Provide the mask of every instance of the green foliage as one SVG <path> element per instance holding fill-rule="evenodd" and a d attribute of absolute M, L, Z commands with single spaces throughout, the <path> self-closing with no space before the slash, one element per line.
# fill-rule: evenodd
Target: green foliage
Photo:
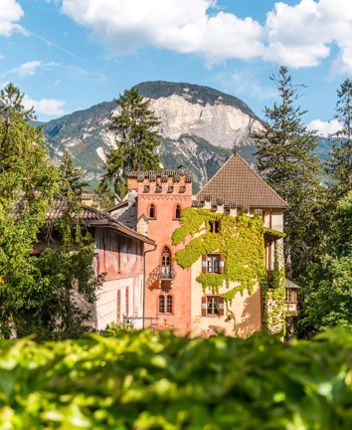
<path fill-rule="evenodd" d="M 265 271 L 264 264 L 264 228 L 260 217 L 250 217 L 244 214 L 240 214 L 235 217 L 213 212 L 207 209 L 200 209 L 188 208 L 182 212 L 180 221 L 181 225 L 173 234 L 172 238 L 174 245 L 178 244 L 189 236 L 194 237 L 183 250 L 178 251 L 175 256 L 176 262 L 183 268 L 191 267 L 202 255 L 217 252 L 224 255 L 225 261 L 225 274 L 220 277 L 213 274 L 202 274 L 197 279 L 205 289 L 210 286 L 217 291 L 222 285 L 221 280 L 225 280 L 228 291 L 222 296 L 228 300 L 232 300 L 236 293 L 246 290 L 251 292 L 253 287 L 261 280 Z M 209 222 L 220 221 L 220 233 L 209 233 Z M 239 283 L 235 287 L 230 283 Z"/>
<path fill-rule="evenodd" d="M 9 335 L 12 329 L 12 321 L 16 316 L 17 309 L 21 306 L 34 306 L 31 302 L 26 302 L 26 297 L 22 294 L 34 279 L 34 270 L 32 262 L 28 257 L 30 255 L 38 234 L 45 222 L 45 215 L 52 201 L 58 177 L 57 171 L 49 160 L 43 143 L 42 130 L 30 125 L 29 121 L 35 118 L 32 110 L 26 110 L 23 106 L 23 95 L 14 85 L 10 84 L 0 92 L 0 276 L 0 334 Z"/>
<path fill-rule="evenodd" d="M 276 333 L 281 332 L 284 336 L 286 333 L 286 322 L 285 299 L 285 295 L 286 291 L 285 287 L 286 281 L 285 270 L 284 266 L 280 267 L 279 261 L 279 244 L 276 240 L 274 251 L 274 266 L 270 282 L 265 279 L 262 282 L 264 301 L 264 310 L 265 314 L 264 318 L 267 328 L 270 328 L 270 332 Z"/>
<path fill-rule="evenodd" d="M 88 187 L 87 183 L 83 182 L 82 177 L 82 173 L 81 169 L 75 167 L 74 164 L 72 155 L 67 151 L 65 151 L 61 162 L 59 167 L 60 173 L 60 193 L 68 198 L 72 200 L 80 200 L 83 192 L 83 188 Z"/>
<path fill-rule="evenodd" d="M 108 193 L 110 196 L 112 191 L 123 198 L 126 193 L 127 189 L 127 176 L 130 171 L 136 171 L 157 170 L 160 166 L 160 157 L 158 153 L 158 149 L 161 141 L 161 135 L 157 132 L 157 128 L 160 123 L 153 112 L 150 109 L 150 101 L 143 98 L 135 87 L 130 90 L 126 90 L 122 96 L 117 100 L 117 105 L 120 110 L 118 115 L 113 117 L 113 128 L 117 134 L 116 147 L 111 148 L 107 155 L 107 159 L 105 165 L 105 173 L 99 187 L 100 194 Z"/>
<path fill-rule="evenodd" d="M 0 94 L 0 336 L 5 337 L 15 336 L 19 337 L 33 333 L 42 338 L 76 336 L 82 333 L 84 320 L 89 316 L 86 312 L 81 311 L 78 301 L 84 299 L 89 302 L 93 301 L 95 289 L 100 280 L 94 280 L 93 275 L 92 262 L 94 251 L 92 240 L 83 230 L 79 218 L 80 209 L 77 202 L 67 204 L 67 209 L 60 219 L 51 224 L 47 222 L 47 214 L 53 203 L 54 194 L 57 190 L 57 184 L 63 181 L 58 170 L 50 161 L 43 143 L 42 130 L 31 125 L 28 121 L 34 118 L 32 110 L 28 111 L 23 108 L 23 96 L 17 88 L 10 84 Z M 39 255 L 32 255 L 33 248 L 40 242 L 49 249 Z"/>
<path fill-rule="evenodd" d="M 144 430 L 178 430 L 182 429 L 203 430 L 240 430 L 330 429 L 349 430 L 352 425 L 351 407 L 352 403 L 352 333 L 341 329 L 321 334 L 316 340 L 286 344 L 271 336 L 256 335 L 246 340 L 220 336 L 204 339 L 188 339 L 165 333 L 118 331 L 113 339 L 96 335 L 76 341 L 37 343 L 29 339 L 0 343 L 0 428 L 8 430 L 66 429 L 123 430 L 137 429 Z"/>
<path fill-rule="evenodd" d="M 341 85 L 337 92 L 338 98 L 336 109 L 335 117 L 341 125 L 341 129 L 331 136 L 332 146 L 326 165 L 326 169 L 330 179 L 331 199 L 335 202 L 337 198 L 341 197 L 352 190 L 352 80 L 346 79 Z"/>
<path fill-rule="evenodd" d="M 314 259 L 319 250 L 319 221 L 315 215 L 319 210 L 322 189 L 320 185 L 320 166 L 318 158 L 315 153 L 319 142 L 315 132 L 308 131 L 303 119 L 306 112 L 299 107 L 296 103 L 299 96 L 297 87 L 293 83 L 287 67 L 281 67 L 278 76 L 271 77 L 276 85 L 279 101 L 274 103 L 272 107 L 265 107 L 265 130 L 253 136 L 257 143 L 257 168 L 277 193 L 288 202 L 289 207 L 285 214 L 285 231 L 287 235 L 285 242 L 286 267 L 289 277 L 298 278 L 306 275 L 307 262 Z"/>
<path fill-rule="evenodd" d="M 352 207 L 352 191 L 341 200 L 338 203 L 335 211 L 330 218 L 331 222 L 329 236 L 325 249 L 325 254 L 318 263 L 311 266 L 311 274 L 310 281 L 302 294 L 299 328 L 301 336 L 309 337 L 326 327 L 343 326 L 352 326 L 352 293 L 351 289 L 352 281 L 352 231 L 351 227 Z"/>

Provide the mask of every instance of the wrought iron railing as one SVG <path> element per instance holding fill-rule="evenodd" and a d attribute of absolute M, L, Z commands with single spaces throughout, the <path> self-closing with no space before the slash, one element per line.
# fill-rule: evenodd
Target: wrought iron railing
<path fill-rule="evenodd" d="M 162 282 L 163 280 L 167 281 L 174 280 L 176 276 L 176 274 L 174 270 L 170 267 L 166 267 L 162 266 L 161 265 L 159 274 L 159 278 Z"/>

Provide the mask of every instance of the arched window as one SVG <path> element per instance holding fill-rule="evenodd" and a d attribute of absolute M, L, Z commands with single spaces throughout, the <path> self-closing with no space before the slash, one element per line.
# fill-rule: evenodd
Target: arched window
<path fill-rule="evenodd" d="M 166 312 L 168 313 L 172 313 L 173 311 L 173 297 L 170 295 L 167 296 L 167 301 Z"/>
<path fill-rule="evenodd" d="M 182 206 L 178 205 L 176 207 L 175 215 L 175 219 L 178 219 L 176 220 L 180 219 L 181 213 L 181 207 Z"/>
<path fill-rule="evenodd" d="M 159 297 L 159 313 L 165 313 L 165 296 L 161 295 Z"/>
<path fill-rule="evenodd" d="M 156 217 L 155 205 L 153 204 L 151 204 L 149 210 L 149 218 L 151 219 L 155 219 Z"/>
<path fill-rule="evenodd" d="M 161 258 L 161 272 L 162 278 L 167 279 L 171 278 L 171 250 L 166 246 L 165 246 L 162 251 Z"/>

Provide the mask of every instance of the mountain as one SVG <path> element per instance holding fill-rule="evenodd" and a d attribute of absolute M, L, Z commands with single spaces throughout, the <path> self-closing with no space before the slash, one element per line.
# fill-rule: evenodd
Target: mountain
<path fill-rule="evenodd" d="M 249 136 L 254 131 L 262 128 L 261 122 L 245 103 L 237 98 L 208 87 L 184 83 L 175 83 L 160 81 L 139 83 L 136 87 L 143 96 L 150 99 L 151 108 L 161 120 L 160 132 L 163 136 L 161 151 L 164 167 L 173 168 L 182 165 L 193 175 L 195 190 L 207 181 L 225 160 L 235 146 L 244 157 L 251 160 L 255 147 Z M 46 141 L 53 157 L 59 158 L 65 149 L 69 150 L 74 156 L 76 164 L 84 169 L 86 179 L 94 182 L 98 180 L 101 174 L 106 149 L 113 144 L 115 137 L 111 127 L 111 116 L 116 110 L 116 103 L 112 101 L 98 104 L 88 109 L 76 112 L 51 121 L 45 124 Z"/>

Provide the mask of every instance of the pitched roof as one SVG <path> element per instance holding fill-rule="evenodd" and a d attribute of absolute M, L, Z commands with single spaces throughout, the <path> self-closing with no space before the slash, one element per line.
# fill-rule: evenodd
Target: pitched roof
<path fill-rule="evenodd" d="M 195 198 L 199 201 L 211 201 L 214 205 L 220 200 L 222 204 L 237 207 L 270 208 L 286 208 L 288 205 L 249 165 L 239 154 L 233 154 L 218 171 L 198 193 Z"/>
<path fill-rule="evenodd" d="M 113 218 L 109 213 L 93 208 L 86 206 L 82 206 L 80 216 L 88 225 L 96 227 L 105 227 L 113 229 L 126 236 L 136 238 L 134 239 L 140 240 L 146 243 L 154 245 L 154 241 L 146 236 L 139 233 Z M 60 194 L 55 194 L 54 199 L 54 203 L 52 207 L 49 211 L 46 216 L 48 220 L 55 220 L 61 216 L 69 203 L 69 199 Z"/>

